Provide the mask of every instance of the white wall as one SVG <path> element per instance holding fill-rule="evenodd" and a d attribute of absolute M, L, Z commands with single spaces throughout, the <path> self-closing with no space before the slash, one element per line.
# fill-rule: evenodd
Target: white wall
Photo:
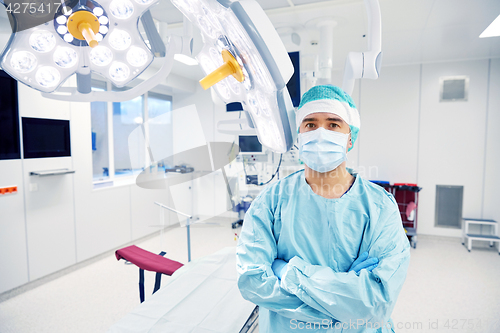
<path fill-rule="evenodd" d="M 413 66 L 383 68 L 382 74 L 378 80 L 365 80 L 361 82 L 361 95 L 359 108 L 361 120 L 361 127 L 358 146 L 360 158 L 359 163 L 359 172 L 364 178 L 372 180 L 384 180 L 392 183 L 397 182 L 415 183 L 417 178 L 419 91 L 420 65 L 411 65 Z"/>
<path fill-rule="evenodd" d="M 418 182 L 425 190 L 421 195 L 419 218 L 421 222 L 419 227 L 421 233 L 459 236 L 461 231 L 434 227 L 435 201 L 435 191 L 436 185 L 464 185 L 463 212 L 464 217 L 481 217 L 481 210 L 483 187 L 483 178 L 485 154 L 485 138 L 488 77 L 488 60 L 422 65 L 422 89 L 419 144 Z M 468 102 L 439 103 L 439 77 L 453 75 L 466 75 L 470 77 Z"/>
<path fill-rule="evenodd" d="M 391 182 L 416 183 L 423 188 L 419 198 L 418 233 L 425 234 L 459 237 L 462 230 L 435 227 L 435 185 L 459 185 L 464 187 L 463 216 L 478 218 L 493 218 L 500 222 L 500 212 L 497 207 L 494 194 L 500 183 L 498 172 L 500 153 L 499 145 L 500 139 L 495 128 L 500 125 L 499 107 L 500 99 L 497 93 L 499 86 L 499 59 L 491 60 L 491 71 L 489 67 L 489 60 L 484 60 L 384 67 L 377 81 L 365 80 L 361 82 L 359 107 L 361 116 L 361 126 L 359 146 L 359 166 L 362 176 L 364 171 L 372 171 L 364 175 L 368 179 L 386 180 Z M 439 102 L 439 77 L 465 75 L 470 77 L 468 102 Z M 488 87 L 489 77 L 492 83 Z M 378 175 L 373 174 L 378 169 Z"/>

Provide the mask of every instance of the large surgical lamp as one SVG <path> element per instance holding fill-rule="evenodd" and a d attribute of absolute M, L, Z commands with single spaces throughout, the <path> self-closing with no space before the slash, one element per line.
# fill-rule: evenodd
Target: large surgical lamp
<path fill-rule="evenodd" d="M 27 11 L 18 12 L 19 0 L 5 0 L 5 5 L 10 16 L 13 33 L 1 57 L 1 67 L 14 78 L 43 93 L 44 97 L 69 101 L 124 101 L 144 93 L 156 85 L 170 73 L 175 53 L 189 54 L 190 50 L 190 39 L 172 35 L 166 48 L 157 32 L 149 9 L 160 0 L 68 0 L 59 5 L 46 0 L 30 0 Z M 255 130 L 262 144 L 276 152 L 286 152 L 293 144 L 295 136 L 294 111 L 286 86 L 294 70 L 285 48 L 271 22 L 255 0 L 170 0 L 193 23 L 200 28 L 205 45 L 197 58 L 207 77 L 200 82 L 205 89 L 213 85 L 221 99 L 226 103 L 238 101 L 242 103 L 246 112 L 249 126 Z M 155 57 L 164 58 L 160 70 L 149 79 L 126 91 L 91 91 L 91 72 L 97 73 L 118 87 L 124 87 L 142 73 L 152 62 Z M 62 86 L 65 81 L 76 72 L 77 87 Z M 142 38 L 138 26 L 140 18 L 147 36 L 147 42 Z"/>
<path fill-rule="evenodd" d="M 264 11 L 255 0 L 172 0 L 172 2 L 202 33 L 204 45 L 197 59 L 207 76 L 199 82 L 205 90 L 212 87 L 225 103 L 242 102 L 243 108 L 249 114 L 248 121 L 250 127 L 254 127 L 260 142 L 274 152 L 284 153 L 292 146 L 296 135 L 295 128 L 294 109 L 286 85 L 293 73 L 294 69 L 287 52 L 278 34 Z"/>
<path fill-rule="evenodd" d="M 71 0 L 59 3 L 48 0 L 32 0 L 26 4 L 15 0 L 5 0 L 4 4 L 8 13 L 13 32 L 1 56 L 1 68 L 17 80 L 43 93 L 44 97 L 72 101 L 121 101 L 130 99 L 132 95 L 138 95 L 152 88 L 169 73 L 172 65 L 174 52 L 179 47 L 172 47 L 168 53 L 155 27 L 149 8 L 159 0 Z M 118 87 L 124 87 L 142 73 L 152 62 L 155 57 L 164 57 L 163 65 L 152 82 L 140 85 L 127 92 L 99 92 L 91 91 L 91 71 L 98 74 Z M 61 87 L 66 80 L 75 73 L 77 77 L 77 87 Z M 139 19 L 141 20 L 147 37 L 147 44 L 139 32 Z"/>

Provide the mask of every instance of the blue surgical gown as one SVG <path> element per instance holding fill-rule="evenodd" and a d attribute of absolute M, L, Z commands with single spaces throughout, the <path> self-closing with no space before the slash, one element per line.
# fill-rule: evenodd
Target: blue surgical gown
<path fill-rule="evenodd" d="M 299 171 L 264 189 L 254 201 L 246 214 L 237 247 L 238 286 L 243 297 L 260 306 L 259 329 L 260 333 L 305 332 L 393 332 L 390 316 L 405 279 L 410 259 L 410 246 L 404 231 L 398 207 L 393 196 L 380 187 L 357 176 L 349 191 L 337 199 L 328 199 L 314 193 L 305 180 L 304 171 Z M 351 265 L 364 251 L 379 259 L 378 267 L 371 272 L 361 270 L 358 277 L 354 271 L 348 271 Z M 271 266 L 276 257 L 289 262 L 280 282 L 273 272 Z"/>

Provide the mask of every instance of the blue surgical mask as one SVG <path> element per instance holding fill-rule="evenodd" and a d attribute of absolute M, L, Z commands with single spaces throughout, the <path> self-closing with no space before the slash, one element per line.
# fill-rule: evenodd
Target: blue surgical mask
<path fill-rule="evenodd" d="M 327 172 L 335 169 L 343 162 L 347 160 L 346 151 L 349 134 L 337 132 L 320 127 L 319 129 L 303 133 L 299 133 L 298 137 L 299 141 L 299 157 L 308 167 L 318 172 Z"/>

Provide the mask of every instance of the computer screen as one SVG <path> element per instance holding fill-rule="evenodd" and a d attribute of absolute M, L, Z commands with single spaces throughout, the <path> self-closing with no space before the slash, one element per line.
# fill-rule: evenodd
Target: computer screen
<path fill-rule="evenodd" d="M 239 135 L 239 142 L 240 152 L 247 153 L 262 153 L 262 144 L 258 141 L 258 137 L 256 136 L 245 136 L 241 135 L 240 137 Z"/>
<path fill-rule="evenodd" d="M 21 159 L 20 148 L 20 135 L 19 126 L 18 103 L 17 81 L 4 72 L 0 70 L 0 85 L 3 89 L 0 89 L 0 160 L 7 159 Z"/>
<path fill-rule="evenodd" d="M 28 118 L 22 117 L 23 137 L 23 144 L 24 158 L 35 158 L 56 157 L 71 156 L 70 141 L 70 124 L 69 120 L 61 120 L 34 118 Z"/>

